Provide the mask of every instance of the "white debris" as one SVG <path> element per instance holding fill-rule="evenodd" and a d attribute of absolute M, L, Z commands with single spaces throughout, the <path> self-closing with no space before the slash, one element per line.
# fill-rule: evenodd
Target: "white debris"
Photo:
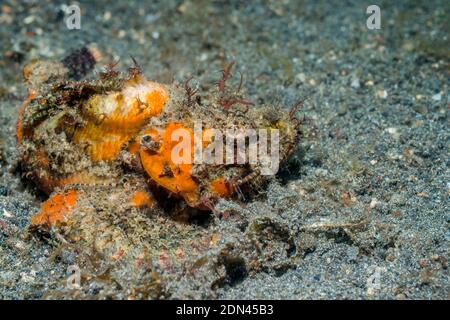
<path fill-rule="evenodd" d="M 393 135 L 398 133 L 398 129 L 394 127 L 390 127 L 385 130 L 390 134 L 394 134 Z"/>
<path fill-rule="evenodd" d="M 35 278 L 34 277 L 27 274 L 23 272 L 21 274 L 21 281 L 22 281 L 26 283 L 34 282 Z"/>
<path fill-rule="evenodd" d="M 360 88 L 360 83 L 359 78 L 353 78 L 353 79 L 351 83 L 351 87 L 356 88 Z"/>
<path fill-rule="evenodd" d="M 29 16 L 27 16 L 23 21 L 24 24 L 30 24 L 35 20 L 35 16 L 31 15 Z"/>
<path fill-rule="evenodd" d="M 400 138 L 400 134 L 398 128 L 392 127 L 388 127 L 390 128 L 386 128 L 385 131 L 390 134 L 393 138 L 397 140 L 398 139 Z"/>
<path fill-rule="evenodd" d="M 112 13 L 110 11 L 106 11 L 103 16 L 103 18 L 102 18 L 104 22 L 106 22 L 110 20 L 112 16 Z"/>
<path fill-rule="evenodd" d="M 6 218 L 10 218 L 14 215 L 13 214 L 5 209 L 3 209 L 3 216 L 8 217 Z"/>
<path fill-rule="evenodd" d="M 161 34 L 157 31 L 153 31 L 155 32 L 152 32 L 152 38 L 156 40 L 157 39 L 159 39 L 160 35 Z"/>
<path fill-rule="evenodd" d="M 296 78 L 302 82 L 305 82 L 306 80 L 306 75 L 304 73 L 300 73 L 296 75 Z"/>
<path fill-rule="evenodd" d="M 371 203 L 370 201 L 369 207 L 372 209 L 376 207 L 380 202 L 375 198 L 372 198 Z"/>
<path fill-rule="evenodd" d="M 388 95 L 387 91 L 385 90 L 381 90 L 377 91 L 377 96 L 382 99 L 386 99 Z"/>
<path fill-rule="evenodd" d="M 441 93 L 440 93 L 433 95 L 432 98 L 434 101 L 439 101 L 443 98 L 442 97 Z"/>

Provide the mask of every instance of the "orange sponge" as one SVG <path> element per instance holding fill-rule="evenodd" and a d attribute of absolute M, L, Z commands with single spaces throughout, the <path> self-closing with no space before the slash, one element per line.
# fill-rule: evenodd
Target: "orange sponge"
<path fill-rule="evenodd" d="M 31 221 L 32 225 L 43 225 L 50 226 L 56 224 L 57 222 L 61 222 L 65 221 L 72 212 L 73 209 L 76 205 L 79 194 L 76 190 L 72 189 L 66 192 L 57 193 L 51 197 L 42 204 L 41 209 L 37 214 L 32 217 Z"/>

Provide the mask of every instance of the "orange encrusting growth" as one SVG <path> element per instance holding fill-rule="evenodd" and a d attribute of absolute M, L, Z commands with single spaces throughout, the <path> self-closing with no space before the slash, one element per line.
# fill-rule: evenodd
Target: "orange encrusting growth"
<path fill-rule="evenodd" d="M 30 90 L 27 98 L 19 110 L 18 115 L 18 120 L 16 126 L 16 133 L 17 143 L 20 144 L 22 143 L 24 133 L 23 124 L 23 114 L 25 110 L 32 100 L 37 96 L 37 92 L 33 90 Z"/>
<path fill-rule="evenodd" d="M 32 225 L 43 225 L 50 226 L 54 225 L 58 222 L 62 222 L 66 220 L 72 212 L 77 202 L 79 195 L 76 190 L 70 189 L 72 190 L 55 194 L 43 203 L 39 212 L 32 217 L 31 221 Z"/>
<path fill-rule="evenodd" d="M 147 192 L 143 190 L 139 190 L 134 193 L 131 200 L 131 203 L 133 207 L 152 207 L 152 206 L 154 202 L 153 200 Z"/>
<path fill-rule="evenodd" d="M 150 129 L 145 131 L 142 135 L 149 135 L 152 140 L 160 144 L 159 150 L 147 150 L 145 146 L 141 146 L 137 140 L 130 144 L 129 151 L 134 153 L 138 148 L 141 162 L 145 170 L 152 179 L 159 185 L 174 193 L 183 197 L 190 206 L 197 207 L 202 207 L 199 183 L 193 177 L 191 173 L 195 150 L 194 134 L 192 129 L 187 128 L 182 124 L 173 122 L 168 124 L 164 130 Z M 229 197 L 233 192 L 231 187 L 222 176 L 210 182 L 210 191 L 213 195 L 221 197 Z M 174 148 L 185 142 L 186 137 L 190 139 L 186 145 L 191 147 L 178 149 L 182 152 L 190 149 L 190 155 L 185 158 L 187 162 L 174 161 L 174 157 L 184 158 L 182 154 L 175 154 L 177 150 Z M 182 129 L 187 134 L 180 140 L 175 140 L 173 136 L 174 130 Z M 202 147 L 206 147 L 211 141 L 205 137 L 208 129 L 203 132 L 202 143 Z"/>
<path fill-rule="evenodd" d="M 183 197 L 189 204 L 193 205 L 197 204 L 199 199 L 198 184 L 191 176 L 192 162 L 194 151 L 194 138 L 193 131 L 185 127 L 179 123 L 169 123 L 161 135 L 155 130 L 149 130 L 144 133 L 151 136 L 153 140 L 159 142 L 161 147 L 157 152 L 150 151 L 141 146 L 140 152 L 140 156 L 142 164 L 145 170 L 154 181 L 168 190 Z M 183 129 L 189 132 L 190 137 L 191 151 L 190 157 L 191 161 L 188 163 L 177 163 L 172 160 L 172 149 L 181 142 L 172 140 L 172 133 L 178 129 Z M 178 155 L 182 157 L 184 155 Z"/>
<path fill-rule="evenodd" d="M 223 177 L 221 177 L 216 179 L 211 182 L 211 189 L 212 193 L 221 197 L 226 197 L 230 196 L 233 192 L 231 186 L 227 183 Z"/>
<path fill-rule="evenodd" d="M 45 152 L 46 151 L 41 150 L 37 150 L 35 154 L 35 157 L 38 164 L 42 167 L 43 167 L 47 168 L 50 164 L 49 158 Z"/>
<path fill-rule="evenodd" d="M 87 124 L 76 131 L 74 135 L 74 142 L 78 144 L 85 143 L 89 145 L 90 156 L 93 161 L 110 160 L 116 159 L 123 145 L 136 135 L 146 120 L 161 113 L 165 104 L 169 98 L 168 92 L 162 85 L 152 82 L 145 82 L 141 84 L 134 83 L 125 88 L 120 92 L 112 93 L 105 97 L 101 96 L 94 96 L 88 102 L 87 114 L 88 120 Z M 89 107 L 93 108 L 93 113 L 89 114 Z"/>

